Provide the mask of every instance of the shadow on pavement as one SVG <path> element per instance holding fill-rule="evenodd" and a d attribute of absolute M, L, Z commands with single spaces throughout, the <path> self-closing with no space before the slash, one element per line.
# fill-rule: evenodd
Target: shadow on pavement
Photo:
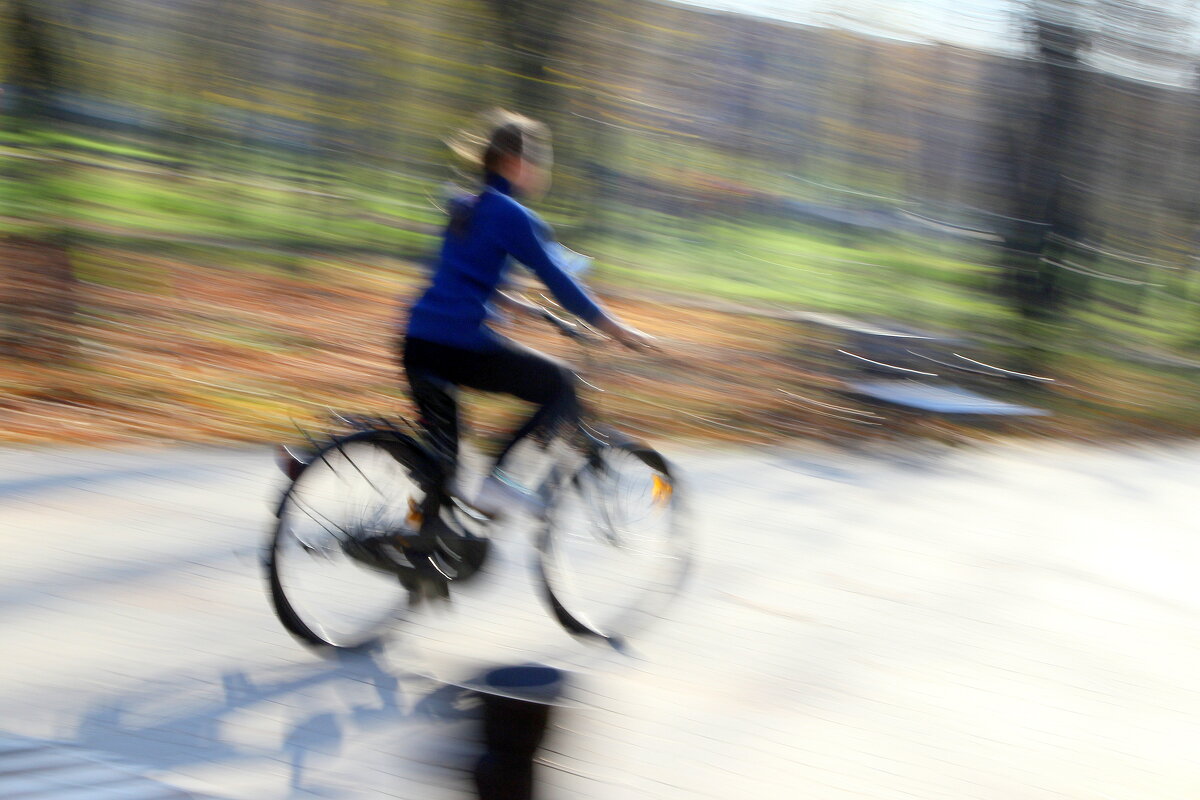
<path fill-rule="evenodd" d="M 409 715 L 402 706 L 401 681 L 383 668 L 372 654 L 358 653 L 315 664 L 255 671 L 230 670 L 210 678 L 200 674 L 179 674 L 146 684 L 144 689 L 108 699 L 88 710 L 78 725 L 75 743 L 129 759 L 158 770 L 175 770 L 209 762 L 237 762 L 267 757 L 289 764 L 289 786 L 310 794 L 322 794 L 322 787 L 309 782 L 309 770 L 315 758 L 338 756 L 350 731 L 360 732 L 397 722 Z"/>

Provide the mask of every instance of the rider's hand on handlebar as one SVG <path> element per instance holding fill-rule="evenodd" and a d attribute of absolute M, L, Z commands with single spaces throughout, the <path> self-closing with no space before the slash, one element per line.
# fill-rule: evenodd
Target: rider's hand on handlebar
<path fill-rule="evenodd" d="M 617 337 L 620 342 L 629 349 L 636 351 L 653 350 L 657 350 L 659 346 L 656 338 L 642 331 L 629 327 L 624 327 L 621 335 Z"/>
<path fill-rule="evenodd" d="M 619 321 L 611 318 L 603 321 L 599 327 L 603 332 L 630 349 L 637 351 L 658 348 L 654 337 Z"/>

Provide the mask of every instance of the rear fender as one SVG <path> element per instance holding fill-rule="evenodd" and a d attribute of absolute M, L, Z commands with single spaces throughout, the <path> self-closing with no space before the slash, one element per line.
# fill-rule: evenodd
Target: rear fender
<path fill-rule="evenodd" d="M 444 473 L 432 456 L 416 438 L 398 430 L 369 430 L 334 438 L 325 443 L 299 467 L 281 497 L 274 510 L 276 518 L 280 517 L 287 502 L 304 472 L 315 462 L 324 461 L 328 465 L 327 455 L 341 450 L 351 444 L 368 441 L 377 443 L 408 468 L 409 475 L 424 490 L 429 492 L 441 485 Z M 292 458 L 296 458 L 295 454 L 288 452 Z"/>

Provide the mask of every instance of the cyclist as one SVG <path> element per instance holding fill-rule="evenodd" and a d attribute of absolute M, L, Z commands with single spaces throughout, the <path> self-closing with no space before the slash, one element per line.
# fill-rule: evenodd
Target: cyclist
<path fill-rule="evenodd" d="M 547 188 L 550 165 L 549 135 L 542 123 L 502 111 L 480 154 L 472 155 L 482 173 L 483 185 L 479 194 L 454 202 L 430 284 L 412 308 L 404 338 L 402 360 L 411 393 L 434 444 L 446 458 L 451 476 L 457 462 L 458 422 L 456 387 L 509 394 L 538 407 L 508 440 L 471 504 L 488 515 L 500 515 L 514 507 L 535 508 L 533 498 L 504 468 L 514 446 L 536 430 L 552 435 L 558 426 L 575 421 L 578 410 L 574 373 L 567 365 L 502 336 L 489 327 L 499 305 L 530 312 L 537 308 L 501 290 L 513 258 L 531 270 L 566 309 L 621 343 L 635 349 L 651 344 L 653 338 L 623 323 L 605 309 L 572 276 L 562 251 L 553 241 L 549 226 L 520 202 L 538 197 Z"/>

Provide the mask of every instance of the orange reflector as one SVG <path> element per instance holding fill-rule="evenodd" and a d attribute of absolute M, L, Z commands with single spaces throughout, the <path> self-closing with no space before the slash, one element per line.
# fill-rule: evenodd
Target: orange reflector
<path fill-rule="evenodd" d="M 415 499 L 409 498 L 408 502 L 409 510 L 406 519 L 407 523 L 415 527 L 420 525 L 423 520 L 423 516 Z"/>
<path fill-rule="evenodd" d="M 672 485 L 658 473 L 653 476 L 653 485 L 652 496 L 654 501 L 658 503 L 664 503 L 670 500 L 673 490 Z"/>

